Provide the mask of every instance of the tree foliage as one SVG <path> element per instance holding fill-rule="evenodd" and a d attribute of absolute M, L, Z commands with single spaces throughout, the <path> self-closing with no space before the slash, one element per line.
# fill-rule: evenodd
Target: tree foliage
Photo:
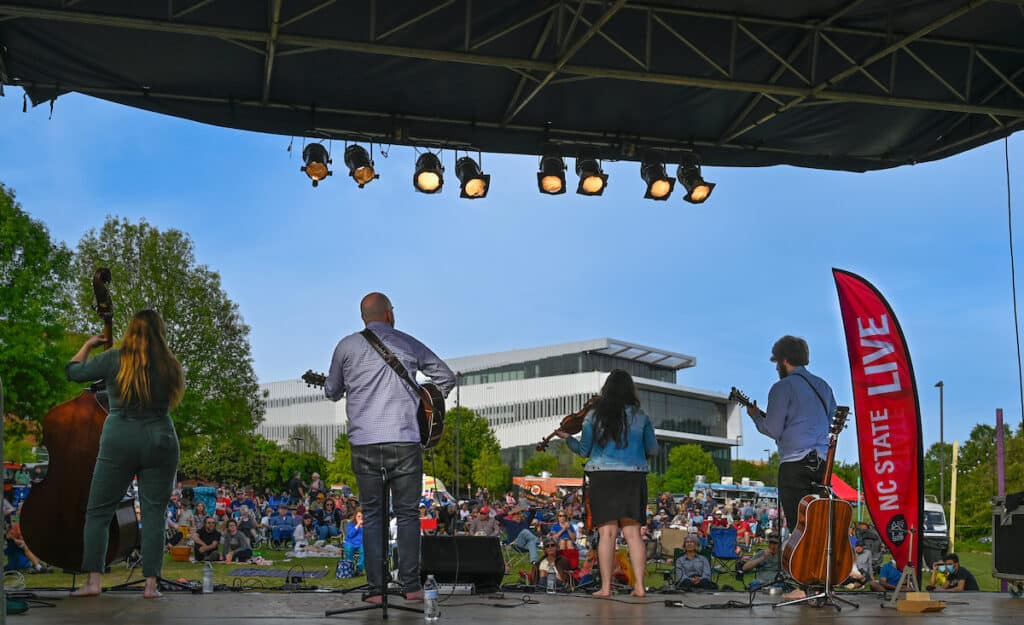
<path fill-rule="evenodd" d="M 183 232 L 173 229 L 161 231 L 142 220 L 134 224 L 125 219 L 108 217 L 100 230 L 91 230 L 81 238 L 73 263 L 75 327 L 84 332 L 95 333 L 92 309 L 93 296 L 91 280 L 95 267 L 106 266 L 111 268 L 115 334 L 122 333 L 133 313 L 145 308 L 156 308 L 167 323 L 169 345 L 185 369 L 186 391 L 182 402 L 172 415 L 183 444 L 188 448 L 194 435 L 207 434 L 231 438 L 252 431 L 262 418 L 264 407 L 253 368 L 248 336 L 249 328 L 241 318 L 237 306 L 222 289 L 219 275 L 204 265 L 197 264 L 191 239 Z"/>
<path fill-rule="evenodd" d="M 711 455 L 699 445 L 693 444 L 683 444 L 672 448 L 669 453 L 668 466 L 660 489 L 676 493 L 689 493 L 693 487 L 696 475 L 704 475 L 709 483 L 719 481 L 720 475 Z"/>
<path fill-rule="evenodd" d="M 320 441 L 315 431 L 311 426 L 303 424 L 293 428 L 289 437 L 289 449 L 294 452 L 299 453 L 312 453 L 321 454 L 322 450 Z"/>
<path fill-rule="evenodd" d="M 523 474 L 540 476 L 545 470 L 553 475 L 559 475 L 559 465 L 558 458 L 552 454 L 544 452 L 535 452 L 532 456 L 527 459 L 523 466 Z"/>
<path fill-rule="evenodd" d="M 510 469 L 501 460 L 499 451 L 488 446 L 474 459 L 472 469 L 473 482 L 495 493 L 506 490 L 510 485 Z"/>
<path fill-rule="evenodd" d="M 352 469 L 352 459 L 351 448 L 347 434 L 341 432 L 334 443 L 334 448 L 335 452 L 333 460 L 327 466 L 326 474 L 328 482 L 328 486 L 335 484 L 346 484 L 352 489 L 353 493 L 358 493 L 358 484 L 355 475 Z"/>
<path fill-rule="evenodd" d="M 458 407 L 447 412 L 445 419 L 445 430 L 442 438 L 424 460 L 424 471 L 440 480 L 450 488 L 459 486 L 456 482 L 456 466 L 458 466 L 460 481 L 464 484 L 470 481 L 483 485 L 475 479 L 474 463 L 486 450 L 494 454 L 500 465 L 500 447 L 492 429 L 485 418 L 465 407 Z"/>
<path fill-rule="evenodd" d="M 205 482 L 224 483 L 236 483 L 261 489 L 269 487 L 276 493 L 284 489 L 288 481 L 296 471 L 302 472 L 304 480 L 308 483 L 310 475 L 314 472 L 326 473 L 327 462 L 325 458 L 316 453 L 301 453 L 281 448 L 274 442 L 255 434 L 247 434 L 232 438 L 216 437 L 205 435 L 196 435 L 193 447 L 182 454 L 178 470 L 187 478 L 198 479 Z"/>
<path fill-rule="evenodd" d="M 53 242 L 45 225 L 29 216 L 16 201 L 13 191 L 0 184 L 0 370 L 3 374 L 4 406 L 5 413 L 21 417 L 11 423 L 5 418 L 5 438 L 8 442 L 25 438 L 51 407 L 72 397 L 77 386 L 68 383 L 64 374 L 64 365 L 77 348 L 65 334 L 64 318 L 69 307 L 70 296 L 67 286 L 72 254 L 63 244 Z"/>

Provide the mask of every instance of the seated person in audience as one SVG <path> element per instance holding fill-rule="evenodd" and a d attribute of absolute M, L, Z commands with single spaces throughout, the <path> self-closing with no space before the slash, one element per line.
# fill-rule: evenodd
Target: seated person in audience
<path fill-rule="evenodd" d="M 575 529 L 569 521 L 564 511 L 556 514 L 556 522 L 551 525 L 548 537 L 557 541 L 559 549 L 575 549 L 577 536 Z"/>
<path fill-rule="evenodd" d="M 300 522 L 293 531 L 293 540 L 296 548 L 303 548 L 316 541 L 318 536 L 316 529 L 314 516 L 308 513 L 301 517 Z"/>
<path fill-rule="evenodd" d="M 858 542 L 854 548 L 855 556 L 853 568 L 846 582 L 846 589 L 858 589 L 870 583 L 872 576 L 872 554 L 863 543 Z"/>
<path fill-rule="evenodd" d="M 318 535 L 320 539 L 325 541 L 332 537 L 339 535 L 342 527 L 342 514 L 337 508 L 333 498 L 327 498 L 322 509 L 318 511 L 317 515 L 318 523 Z"/>
<path fill-rule="evenodd" d="M 969 570 L 961 566 L 957 554 L 950 553 L 945 555 L 944 560 L 935 562 L 933 566 L 933 582 L 927 586 L 927 590 L 938 592 L 953 592 L 978 591 L 979 587 L 975 577 Z M 940 571 L 946 575 L 946 582 L 940 586 L 935 583 L 935 571 Z"/>
<path fill-rule="evenodd" d="M 250 543 L 254 543 L 259 539 L 260 531 L 256 520 L 248 506 L 243 505 L 240 511 L 240 517 L 238 520 L 238 530 L 246 536 L 250 541 Z"/>
<path fill-rule="evenodd" d="M 737 547 L 741 547 L 747 549 L 751 546 L 753 535 L 750 529 L 749 522 L 743 519 L 737 518 L 733 525 L 737 532 Z"/>
<path fill-rule="evenodd" d="M 178 510 L 177 521 L 177 525 L 180 527 L 189 527 L 188 532 L 190 535 L 195 525 L 195 516 L 192 510 L 188 506 L 183 506 Z"/>
<path fill-rule="evenodd" d="M 496 519 L 504 528 L 507 538 L 507 542 L 522 550 L 529 552 L 531 562 L 536 562 L 538 558 L 538 550 L 539 540 L 537 535 L 530 529 L 535 517 L 534 511 L 530 510 L 525 511 L 521 506 L 513 509 L 508 513 L 501 513 L 497 515 Z"/>
<path fill-rule="evenodd" d="M 543 557 L 533 564 L 530 580 L 535 585 L 542 588 L 547 586 L 547 577 L 552 574 L 557 576 L 556 588 L 564 588 L 571 580 L 571 564 L 568 559 L 560 554 L 558 543 L 554 538 L 546 537 L 543 542 Z"/>
<path fill-rule="evenodd" d="M 198 530 L 193 536 L 194 546 L 194 558 L 197 562 L 206 561 L 218 561 L 220 558 L 218 551 L 221 540 L 221 535 L 216 528 L 216 520 L 209 516 L 204 519 L 203 527 Z"/>
<path fill-rule="evenodd" d="M 28 547 L 24 541 L 20 527 L 20 522 L 14 522 L 7 533 L 8 543 L 5 553 L 9 556 L 4 570 L 16 570 L 30 565 L 29 573 L 46 573 L 51 572 L 50 568 L 45 566 L 40 560 Z"/>
<path fill-rule="evenodd" d="M 458 517 L 455 502 L 450 502 L 438 509 L 438 534 L 454 535 L 455 534 Z"/>
<path fill-rule="evenodd" d="M 197 531 L 203 527 L 206 518 L 209 514 L 203 501 L 196 501 L 191 522 L 191 534 L 194 535 Z"/>
<path fill-rule="evenodd" d="M 877 592 L 891 592 L 895 590 L 901 576 L 901 572 L 895 565 L 894 561 L 891 559 L 881 566 L 878 576 L 878 581 L 870 581 L 870 590 Z"/>
<path fill-rule="evenodd" d="M 696 539 L 688 536 L 684 541 L 684 552 L 675 562 L 675 577 L 677 589 L 686 591 L 698 589 L 717 590 L 717 585 L 712 582 L 711 578 L 712 572 L 710 564 L 706 557 L 698 553 L 699 545 Z"/>
<path fill-rule="evenodd" d="M 475 515 L 473 515 L 467 525 L 468 533 L 474 536 L 488 536 L 490 537 L 499 536 L 501 529 L 500 524 L 492 517 L 488 506 L 482 506 Z"/>
<path fill-rule="evenodd" d="M 272 540 L 276 543 L 286 543 L 291 541 L 295 527 L 295 519 L 289 512 L 286 506 L 283 504 L 278 507 L 278 513 L 269 519 L 269 524 L 272 534 Z"/>
<path fill-rule="evenodd" d="M 358 550 L 359 554 L 355 567 L 356 574 L 360 575 L 364 568 L 363 531 L 363 514 L 361 510 L 357 510 L 353 521 L 346 530 L 345 540 L 343 546 L 346 560 L 354 560 L 355 551 Z"/>
<path fill-rule="evenodd" d="M 247 562 L 252 556 L 251 544 L 247 535 L 239 530 L 239 523 L 234 519 L 227 520 L 227 530 L 223 537 L 221 545 L 222 559 L 227 562 Z"/>
<path fill-rule="evenodd" d="M 756 577 L 750 584 L 750 588 L 754 590 L 774 584 L 780 577 L 781 570 L 780 553 L 780 539 L 775 535 L 770 535 L 767 540 L 768 544 L 767 549 L 761 551 L 742 565 L 742 572 L 756 571 Z"/>

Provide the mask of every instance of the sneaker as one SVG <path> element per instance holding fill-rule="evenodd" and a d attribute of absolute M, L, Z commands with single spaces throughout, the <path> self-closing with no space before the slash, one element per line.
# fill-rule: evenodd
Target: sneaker
<path fill-rule="evenodd" d="M 424 594 L 423 589 L 405 593 L 405 599 L 409 601 L 416 602 L 422 602 L 424 598 Z"/>

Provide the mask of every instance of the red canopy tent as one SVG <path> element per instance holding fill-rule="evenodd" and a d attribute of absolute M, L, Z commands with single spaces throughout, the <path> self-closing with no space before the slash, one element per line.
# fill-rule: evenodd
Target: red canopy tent
<path fill-rule="evenodd" d="M 845 501 L 853 503 L 857 503 L 859 498 L 857 490 L 852 487 L 843 480 L 840 477 L 833 473 L 831 477 L 831 485 L 837 497 Z"/>

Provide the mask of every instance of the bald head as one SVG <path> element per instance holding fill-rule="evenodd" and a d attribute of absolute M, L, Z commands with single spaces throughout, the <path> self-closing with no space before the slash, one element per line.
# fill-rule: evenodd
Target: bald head
<path fill-rule="evenodd" d="M 365 323 L 376 322 L 380 322 L 387 323 L 394 326 L 394 318 L 392 310 L 392 305 L 389 299 L 382 293 L 374 292 L 365 296 L 362 300 L 360 306 L 361 317 Z"/>

